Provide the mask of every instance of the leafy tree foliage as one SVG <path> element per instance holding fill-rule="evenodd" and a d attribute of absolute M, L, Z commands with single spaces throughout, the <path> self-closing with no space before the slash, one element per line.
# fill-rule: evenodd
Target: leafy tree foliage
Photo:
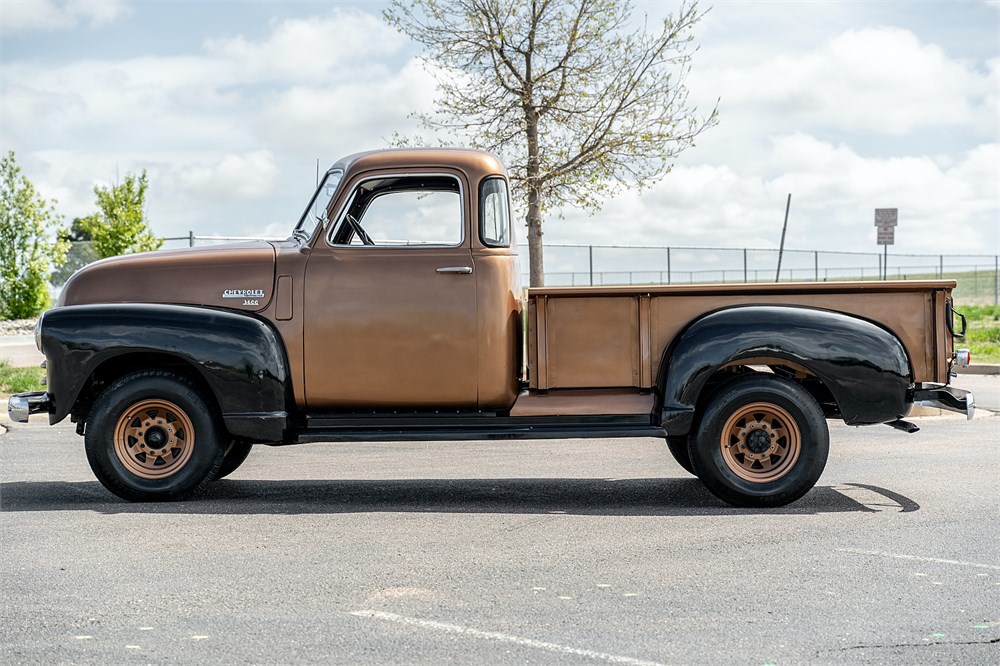
<path fill-rule="evenodd" d="M 94 190 L 97 200 L 98 212 L 80 220 L 79 232 L 88 236 L 98 257 L 103 258 L 124 254 L 158 249 L 163 241 L 155 236 L 148 227 L 145 211 L 145 197 L 148 187 L 147 175 L 144 169 L 141 175 L 127 174 L 122 182 L 110 187 L 95 186 Z"/>
<path fill-rule="evenodd" d="M 66 253 L 67 242 L 60 240 L 52 241 L 61 218 L 55 211 L 55 200 L 46 201 L 35 189 L 16 163 L 14 151 L 0 159 L 0 319 L 30 318 L 37 315 L 50 305 L 51 299 L 48 288 L 48 278 L 54 264 L 61 263 Z"/>
<path fill-rule="evenodd" d="M 629 28 L 633 8 L 628 0 L 394 0 L 383 16 L 388 22 L 426 48 L 426 58 L 440 86 L 434 114 L 419 116 L 427 128 L 461 134 L 468 144 L 504 155 L 520 202 L 526 210 L 532 286 L 543 284 L 542 215 L 550 208 L 568 203 L 595 212 L 607 197 L 624 187 L 648 187 L 670 171 L 673 158 L 692 145 L 700 132 L 717 123 L 717 108 L 701 119 L 688 104 L 685 82 L 691 67 L 693 29 L 702 16 L 696 2 L 684 3 L 655 30 Z"/>

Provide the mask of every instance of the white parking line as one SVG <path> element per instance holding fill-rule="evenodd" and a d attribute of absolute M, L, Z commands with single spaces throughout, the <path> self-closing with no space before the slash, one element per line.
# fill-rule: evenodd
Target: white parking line
<path fill-rule="evenodd" d="M 841 552 L 863 555 L 878 556 L 890 558 L 941 563 L 948 564 L 981 568 L 996 570 L 1000 570 L 1000 566 L 987 564 L 937 558 L 873 551 L 857 549 L 836 549 Z"/>
<path fill-rule="evenodd" d="M 459 625 L 403 616 L 391 613 L 368 610 L 352 611 L 354 616 L 378 619 L 416 627 L 500 642 L 509 643 L 564 654 L 585 657 L 620 664 L 628 664 L 634 666 L 664 666 L 659 663 L 568 646 L 536 640 L 505 633 L 479 630 L 474 628 Z"/>

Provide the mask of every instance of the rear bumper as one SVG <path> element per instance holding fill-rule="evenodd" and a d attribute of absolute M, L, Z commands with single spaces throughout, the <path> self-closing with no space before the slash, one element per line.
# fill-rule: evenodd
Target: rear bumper
<path fill-rule="evenodd" d="M 949 410 L 965 414 L 968 419 L 972 419 L 975 411 L 975 400 L 972 392 L 945 385 L 924 386 L 914 389 L 913 400 L 915 404 Z"/>
<path fill-rule="evenodd" d="M 8 403 L 8 415 L 12 421 L 22 423 L 27 423 L 31 414 L 44 413 L 49 413 L 51 404 L 48 393 L 44 392 L 34 392 L 15 394 L 10 397 Z"/>

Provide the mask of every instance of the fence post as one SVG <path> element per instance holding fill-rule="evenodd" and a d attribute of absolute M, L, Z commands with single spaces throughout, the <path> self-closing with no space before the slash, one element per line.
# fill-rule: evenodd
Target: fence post
<path fill-rule="evenodd" d="M 667 250 L 667 284 L 671 284 L 671 249 L 668 245 Z"/>
<path fill-rule="evenodd" d="M 593 245 L 589 245 L 589 276 L 590 286 L 593 286 Z"/>
<path fill-rule="evenodd" d="M 943 279 L 943 255 L 939 255 L 939 268 L 938 277 L 939 279 Z"/>
<path fill-rule="evenodd" d="M 189 236 L 188 234 L 189 243 L 189 247 L 194 247 L 194 235 L 193 230 L 189 230 Z"/>
<path fill-rule="evenodd" d="M 1000 255 L 995 255 L 994 282 L 994 305 L 1000 305 Z"/>
<path fill-rule="evenodd" d="M 819 281 L 819 266 L 818 251 L 814 251 L 814 281 Z"/>
<path fill-rule="evenodd" d="M 744 283 L 748 283 L 748 270 L 747 253 L 747 249 L 743 247 L 743 265 Z"/>

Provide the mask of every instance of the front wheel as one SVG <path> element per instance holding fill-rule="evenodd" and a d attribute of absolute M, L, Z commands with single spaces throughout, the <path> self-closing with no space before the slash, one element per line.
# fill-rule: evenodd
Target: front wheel
<path fill-rule="evenodd" d="M 695 434 L 690 440 L 689 453 L 693 469 L 709 490 L 725 502 L 741 507 L 771 507 L 785 505 L 803 496 L 816 484 L 825 466 L 829 448 L 829 433 L 822 410 L 811 394 L 796 383 L 774 376 L 756 376 L 738 380 L 727 385 L 711 398 L 700 418 Z"/>
<path fill-rule="evenodd" d="M 222 464 L 214 479 L 217 480 L 227 477 L 238 469 L 245 461 L 251 452 L 253 445 L 249 443 L 233 440 L 226 448 Z"/>
<path fill-rule="evenodd" d="M 216 421 L 206 401 L 191 383 L 176 374 L 160 371 L 144 371 L 128 375 L 113 382 L 94 403 L 86 429 L 85 446 L 89 463 L 100 483 L 117 496 L 130 501 L 153 501 L 182 499 L 202 489 L 218 473 L 224 454 Z"/>

